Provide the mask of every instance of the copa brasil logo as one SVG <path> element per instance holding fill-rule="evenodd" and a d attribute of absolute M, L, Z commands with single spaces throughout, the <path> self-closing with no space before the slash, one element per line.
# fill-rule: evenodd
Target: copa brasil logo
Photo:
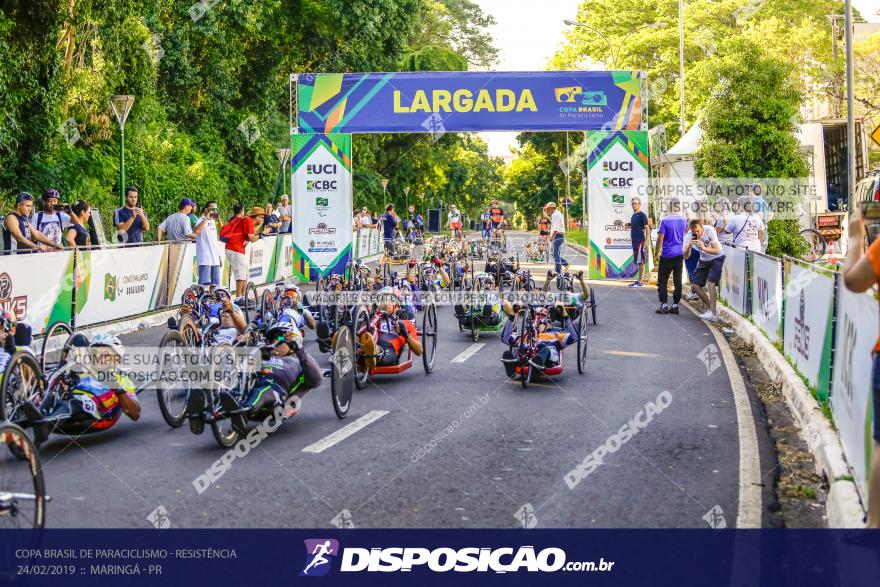
<path fill-rule="evenodd" d="M 304 540 L 306 551 L 306 564 L 298 576 L 306 576 L 311 577 L 326 576 L 329 572 L 333 562 L 339 554 L 339 543 L 336 539 L 321 539 L 308 539 Z"/>

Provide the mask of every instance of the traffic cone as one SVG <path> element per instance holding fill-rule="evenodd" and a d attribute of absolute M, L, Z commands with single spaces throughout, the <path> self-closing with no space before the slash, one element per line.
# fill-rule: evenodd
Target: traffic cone
<path fill-rule="evenodd" d="M 835 252 L 834 242 L 833 241 L 829 243 L 829 250 L 828 254 L 830 263 L 835 265 L 839 262 Z"/>

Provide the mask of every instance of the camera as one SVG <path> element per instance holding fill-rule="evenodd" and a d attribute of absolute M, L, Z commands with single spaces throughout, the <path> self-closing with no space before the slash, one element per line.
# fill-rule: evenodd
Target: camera
<path fill-rule="evenodd" d="M 861 202 L 862 214 L 867 236 L 869 246 L 880 234 L 880 202 L 867 201 L 869 202 Z"/>
<path fill-rule="evenodd" d="M 71 214 L 71 204 L 67 203 L 58 203 L 60 204 L 56 204 L 55 209 L 59 210 L 67 214 Z"/>
<path fill-rule="evenodd" d="M 215 220 L 219 218 L 219 213 L 215 210 L 211 210 L 208 216 L 212 219 Z"/>

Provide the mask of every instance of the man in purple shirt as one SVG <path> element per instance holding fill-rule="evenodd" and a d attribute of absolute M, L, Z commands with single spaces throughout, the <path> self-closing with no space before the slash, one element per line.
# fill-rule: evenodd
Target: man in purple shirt
<path fill-rule="evenodd" d="M 668 203 L 670 213 L 660 221 L 655 255 L 659 254 L 658 269 L 658 292 L 660 305 L 655 312 L 659 314 L 679 314 L 678 304 L 680 300 L 682 291 L 683 245 L 683 238 L 688 229 L 687 219 L 681 215 L 681 201 L 676 197 L 671 197 Z M 668 279 L 672 272 L 674 288 L 672 306 L 668 305 Z"/>

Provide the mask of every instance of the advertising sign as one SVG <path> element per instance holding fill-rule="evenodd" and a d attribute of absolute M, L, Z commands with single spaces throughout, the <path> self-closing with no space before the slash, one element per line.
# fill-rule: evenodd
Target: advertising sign
<path fill-rule="evenodd" d="M 590 255 L 590 278 L 628 278 L 637 274 L 639 267 L 634 263 L 630 225 L 632 214 L 631 199 L 636 195 L 635 186 L 648 180 L 648 168 L 647 133 L 640 131 L 622 132 L 588 132 L 588 200 Z"/>
<path fill-rule="evenodd" d="M 34 335 L 43 333 L 49 324 L 61 320 L 69 323 L 71 319 L 72 295 L 74 279 L 72 251 L 20 255 L 6 255 L 0 258 L 0 312 L 9 312 L 15 315 L 17 319 L 30 325 Z"/>
<path fill-rule="evenodd" d="M 644 77 L 643 72 L 625 71 L 543 71 L 539 72 L 429 72 L 300 74 L 294 77 L 297 81 L 298 133 L 375 133 L 379 132 L 436 133 L 467 131 L 541 130 L 641 130 L 641 87 Z"/>
<path fill-rule="evenodd" d="M 169 268 L 168 272 L 169 288 L 172 294 L 167 302 L 172 305 L 181 303 L 182 297 L 187 288 L 194 284 L 198 283 L 198 268 L 196 254 L 196 244 L 192 242 L 186 243 L 171 243 L 167 245 L 169 251 L 168 258 Z"/>
<path fill-rule="evenodd" d="M 822 401 L 827 401 L 829 393 L 829 386 L 831 359 L 831 339 L 833 311 L 834 279 L 830 276 L 785 260 L 786 277 L 783 351 L 815 390 Z"/>
<path fill-rule="evenodd" d="M 342 273 L 351 253 L 352 237 L 352 204 L 351 135 L 292 135 L 293 210 L 293 272 L 307 280 L 315 278 L 316 274 L 326 275 L 332 272 Z"/>
<path fill-rule="evenodd" d="M 742 315 L 746 315 L 746 297 L 747 281 L 746 277 L 747 261 L 745 249 L 735 247 L 722 244 L 722 248 L 725 254 L 725 261 L 723 267 L 719 294 L 719 298 L 724 300 L 733 310 Z"/>
<path fill-rule="evenodd" d="M 782 266 L 779 259 L 753 253 L 749 256 L 752 260 L 751 283 L 751 311 L 754 322 L 771 342 L 776 343 L 781 340 L 782 312 Z"/>
<path fill-rule="evenodd" d="M 867 484 L 873 445 L 872 436 L 871 392 L 872 350 L 878 335 L 878 304 L 872 295 L 854 293 L 842 286 L 839 293 L 838 319 L 836 331 L 834 376 L 832 386 L 831 407 L 835 422 L 855 481 L 863 499 L 867 498 Z"/>
<path fill-rule="evenodd" d="M 81 282 L 76 291 L 77 304 L 76 323 L 78 327 L 137 315 L 162 307 L 167 292 L 168 246 L 149 246 L 148 247 L 103 249 L 79 252 L 78 264 Z"/>

